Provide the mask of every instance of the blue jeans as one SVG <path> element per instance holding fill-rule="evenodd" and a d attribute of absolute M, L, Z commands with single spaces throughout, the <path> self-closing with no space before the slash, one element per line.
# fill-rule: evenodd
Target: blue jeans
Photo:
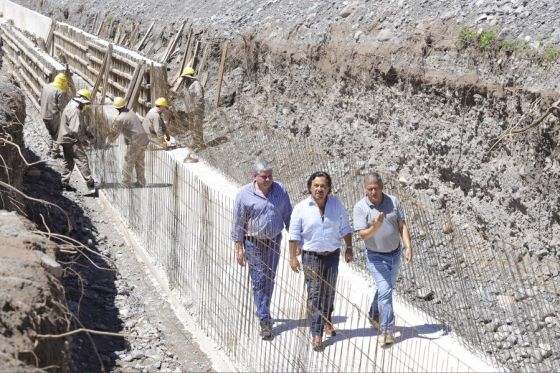
<path fill-rule="evenodd" d="M 332 255 L 326 256 L 317 256 L 304 251 L 302 255 L 302 263 L 308 295 L 308 317 L 311 322 L 311 333 L 313 337 L 318 336 L 322 336 L 324 326 L 326 322 L 332 323 L 332 314 L 334 307 L 334 302 L 338 272 L 340 250 L 336 250 Z"/>
<path fill-rule="evenodd" d="M 274 286 L 275 277 L 280 255 L 280 244 L 282 237 L 281 233 L 271 240 L 258 240 L 246 238 L 244 241 L 246 254 L 248 262 L 249 272 L 253 285 L 254 299 L 259 320 L 264 321 L 271 322 L 270 307 Z"/>
<path fill-rule="evenodd" d="M 392 333 L 394 328 L 393 299 L 393 290 L 398 276 L 402 250 L 400 249 L 391 254 L 385 254 L 366 250 L 367 254 L 367 261 L 368 267 L 377 286 L 369 312 L 369 317 L 380 323 L 382 332 Z"/>

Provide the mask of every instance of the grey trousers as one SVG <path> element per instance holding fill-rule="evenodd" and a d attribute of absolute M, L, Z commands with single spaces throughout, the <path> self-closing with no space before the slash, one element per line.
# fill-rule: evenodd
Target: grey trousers
<path fill-rule="evenodd" d="M 193 146 L 195 150 L 207 148 L 204 142 L 203 131 L 204 111 L 200 110 L 195 111 L 188 114 L 189 122 L 189 128 L 191 132 L 193 139 Z"/>
<path fill-rule="evenodd" d="M 123 171 L 123 183 L 130 183 L 132 178 L 132 172 L 134 168 L 135 170 L 138 183 L 144 185 L 146 184 L 145 175 L 145 153 L 147 144 L 131 144 L 127 146 L 127 150 L 125 156 L 125 165 Z"/>
<path fill-rule="evenodd" d="M 92 186 L 94 183 L 90 170 L 88 157 L 82 145 L 78 142 L 76 143 L 66 143 L 62 144 L 64 158 L 63 163 L 64 167 L 62 175 L 62 183 L 69 183 L 74 166 L 77 166 L 88 186 Z"/>
<path fill-rule="evenodd" d="M 54 119 L 48 120 L 43 119 L 44 124 L 48 131 L 50 136 L 49 145 L 49 150 L 53 152 L 58 152 L 59 146 L 59 145 L 56 141 L 57 138 L 60 121 L 60 117 L 55 117 Z"/>

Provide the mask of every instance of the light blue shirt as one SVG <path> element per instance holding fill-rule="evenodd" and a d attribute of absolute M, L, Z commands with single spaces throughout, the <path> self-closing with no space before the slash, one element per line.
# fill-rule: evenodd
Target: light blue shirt
<path fill-rule="evenodd" d="M 237 241 L 242 241 L 245 237 L 249 236 L 261 239 L 270 239 L 275 237 L 282 232 L 284 227 L 288 228 L 290 224 L 290 217 L 292 208 L 289 196 L 283 185 L 274 181 L 267 196 L 257 191 L 254 182 L 246 185 L 240 189 L 236 197 L 234 207 L 234 219 L 232 231 L 232 240 Z"/>
<path fill-rule="evenodd" d="M 341 201 L 335 196 L 329 195 L 326 203 L 324 216 L 321 217 L 320 210 L 318 206 L 310 196 L 296 205 L 293 210 L 289 230 L 289 234 L 290 240 L 300 241 L 298 246 L 305 251 L 321 252 L 328 251 L 333 251 L 341 247 L 341 241 L 344 236 L 352 232 L 347 213 Z"/>

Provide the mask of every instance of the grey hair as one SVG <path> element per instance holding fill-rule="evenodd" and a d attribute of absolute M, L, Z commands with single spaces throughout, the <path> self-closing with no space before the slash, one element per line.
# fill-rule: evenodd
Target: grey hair
<path fill-rule="evenodd" d="M 257 159 L 253 165 L 252 167 L 252 171 L 254 176 L 258 174 L 263 171 L 270 171 L 272 170 L 272 166 L 269 161 Z"/>
<path fill-rule="evenodd" d="M 364 179 L 364 184 L 375 183 L 379 183 L 383 184 L 383 180 L 381 176 L 378 172 L 371 172 L 367 174 L 366 175 Z"/>

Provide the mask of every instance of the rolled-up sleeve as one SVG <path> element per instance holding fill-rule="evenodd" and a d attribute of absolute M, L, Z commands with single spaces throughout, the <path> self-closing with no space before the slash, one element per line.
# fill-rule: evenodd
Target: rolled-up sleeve
<path fill-rule="evenodd" d="M 361 202 L 359 202 L 354 206 L 353 213 L 353 217 L 354 231 L 358 231 L 369 228 L 368 225 L 367 218 L 367 214 L 361 206 Z"/>
<path fill-rule="evenodd" d="M 285 202 L 283 206 L 282 216 L 284 223 L 286 229 L 289 230 L 290 225 L 290 221 L 292 213 L 292 207 L 291 202 L 289 196 L 289 195 L 285 190 Z"/>
<path fill-rule="evenodd" d="M 352 233 L 352 228 L 350 225 L 348 215 L 342 203 L 340 201 L 339 205 L 340 223 L 340 229 L 339 231 L 341 236 L 345 236 L 348 234 Z"/>
<path fill-rule="evenodd" d="M 242 193 L 238 193 L 235 200 L 234 206 L 233 221 L 232 234 L 231 236 L 233 241 L 242 241 L 245 235 L 246 215 L 245 206 L 243 200 Z"/>
<path fill-rule="evenodd" d="M 289 228 L 289 240 L 296 241 L 301 241 L 302 237 L 302 218 L 300 208 L 299 210 L 296 205 L 296 208 L 292 210 Z"/>

